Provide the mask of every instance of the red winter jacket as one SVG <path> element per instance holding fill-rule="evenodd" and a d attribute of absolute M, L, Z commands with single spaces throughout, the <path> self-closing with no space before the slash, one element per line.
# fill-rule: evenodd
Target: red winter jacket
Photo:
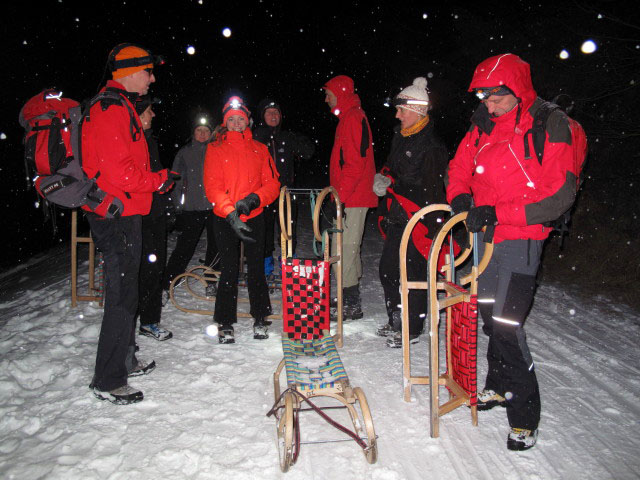
<path fill-rule="evenodd" d="M 260 205 L 247 216 L 240 215 L 241 220 L 255 217 L 263 212 L 263 207 L 273 202 L 279 196 L 280 184 L 276 168 L 266 146 L 252 138 L 252 131 L 248 128 L 243 132 L 228 131 L 217 142 L 208 145 L 205 159 L 204 170 L 204 186 L 207 197 L 212 204 L 214 213 L 219 216 L 224 218 L 235 209 L 235 203 L 252 193 L 256 193 L 260 199 Z"/>
<path fill-rule="evenodd" d="M 476 68 L 469 90 L 477 88 L 507 85 L 521 102 L 512 111 L 496 118 L 490 118 L 485 106 L 481 104 L 472 121 L 478 125 L 473 125 L 460 144 L 454 157 L 449 164 L 447 198 L 449 202 L 461 193 L 472 193 L 475 206 L 490 205 L 495 206 L 498 223 L 495 232 L 494 242 L 498 243 L 504 240 L 523 239 L 546 239 L 552 229 L 541 224 L 557 219 L 571 206 L 575 198 L 576 190 L 570 129 L 567 117 L 562 112 L 556 111 L 549 116 L 546 130 L 547 136 L 542 164 L 537 161 L 531 135 L 525 135 L 532 126 L 534 115 L 543 100 L 537 98 L 531 82 L 529 65 L 514 54 L 506 54 L 487 59 Z M 525 138 L 529 145 L 530 158 L 525 158 Z"/>
<path fill-rule="evenodd" d="M 120 199 L 124 205 L 123 216 L 138 215 L 145 215 L 149 213 L 152 201 L 152 195 L 166 179 L 166 171 L 152 173 L 150 166 L 148 147 L 139 118 L 131 101 L 127 98 L 125 88 L 119 83 L 110 79 L 105 86 L 120 90 L 134 113 L 134 120 L 138 126 L 136 138 L 132 135 L 130 110 L 123 105 L 109 101 L 99 101 L 90 108 L 89 118 L 82 125 L 82 166 L 87 175 L 91 178 L 97 177 L 97 186 Z"/>
<path fill-rule="evenodd" d="M 365 114 L 361 107 L 358 95 L 354 93 L 353 82 L 348 76 L 337 76 L 329 81 L 324 87 L 332 92 L 337 98 L 337 104 L 333 112 L 339 119 L 330 160 L 330 183 L 337 191 L 340 199 L 346 208 L 363 207 L 373 208 L 377 206 L 378 200 L 372 189 L 375 172 L 371 131 Z"/>

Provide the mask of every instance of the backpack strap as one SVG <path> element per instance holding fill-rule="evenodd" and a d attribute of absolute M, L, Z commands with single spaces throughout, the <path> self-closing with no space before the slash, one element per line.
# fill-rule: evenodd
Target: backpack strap
<path fill-rule="evenodd" d="M 556 110 L 561 108 L 557 105 L 548 101 L 543 101 L 540 105 L 535 113 L 532 126 L 524 135 L 524 145 L 525 159 L 530 159 L 531 155 L 528 138 L 531 137 L 535 153 L 539 163 L 542 164 L 544 153 L 544 147 L 546 140 L 546 124 L 549 116 Z"/>
<path fill-rule="evenodd" d="M 127 100 L 126 91 L 111 87 L 107 87 L 104 91 L 100 92 L 96 96 L 92 98 L 86 111 L 85 118 L 90 122 L 89 112 L 89 108 L 98 102 L 100 102 L 103 111 L 114 105 L 119 105 L 127 108 L 130 118 L 130 125 L 129 127 L 133 142 L 139 141 L 143 136 L 142 126 L 137 121 L 138 116 Z"/>

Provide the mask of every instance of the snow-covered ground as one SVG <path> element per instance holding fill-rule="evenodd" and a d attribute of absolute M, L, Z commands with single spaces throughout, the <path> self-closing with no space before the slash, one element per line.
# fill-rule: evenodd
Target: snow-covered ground
<path fill-rule="evenodd" d="M 411 403 L 402 400 L 401 350 L 389 349 L 374 333 L 377 324 L 385 322 L 382 290 L 376 274 L 382 243 L 372 226 L 368 225 L 363 250 L 365 271 L 362 289 L 365 319 L 345 324 L 345 345 L 340 352 L 352 385 L 362 387 L 368 398 L 378 438 L 379 460 L 369 466 L 354 442 L 303 445 L 297 464 L 286 474 L 280 473 L 275 438 L 275 421 L 265 416 L 273 402 L 272 374 L 281 358 L 280 321 L 275 321 L 268 341 L 253 340 L 250 320 L 241 319 L 236 327 L 236 345 L 221 345 L 203 335 L 210 317 L 183 313 L 170 304 L 163 311 L 163 324 L 174 332 L 174 339 L 162 343 L 145 337 L 139 338 L 140 358 L 157 360 L 155 372 L 130 382 L 144 391 L 143 403 L 119 407 L 96 399 L 89 390 L 102 312 L 96 305 L 85 303 L 71 309 L 68 253 L 61 248 L 18 273 L 0 278 L 0 477 L 20 479 L 165 478 L 239 479 L 278 478 L 299 479 L 560 479 L 627 479 L 640 477 L 640 404 L 640 315 L 601 297 L 578 296 L 559 286 L 541 285 L 527 325 L 528 338 L 536 363 L 543 404 L 538 445 L 530 451 L 517 453 L 506 450 L 507 421 L 503 408 L 479 413 L 479 427 L 472 427 L 466 406 L 441 418 L 439 439 L 429 437 L 429 397 L 427 387 L 415 386 Z M 301 419 L 302 441 L 340 438 L 340 434 L 312 413 L 305 413 Z M 415 374 L 428 374 L 426 334 L 413 349 Z M 479 337 L 479 387 L 484 382 L 486 338 Z M 299 253 L 311 250 L 304 240 L 299 243 Z M 203 241 L 193 261 L 203 256 Z M 301 238 L 310 238 L 307 228 Z"/>

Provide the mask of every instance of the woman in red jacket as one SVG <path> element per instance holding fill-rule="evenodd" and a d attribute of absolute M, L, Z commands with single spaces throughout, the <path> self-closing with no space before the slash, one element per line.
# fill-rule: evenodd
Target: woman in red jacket
<path fill-rule="evenodd" d="M 216 142 L 209 145 L 206 155 L 204 170 L 204 186 L 207 197 L 213 206 L 216 240 L 221 256 L 221 273 L 215 307 L 214 320 L 220 326 L 219 343 L 235 343 L 233 324 L 237 318 L 237 299 L 239 263 L 239 241 L 243 241 L 245 247 L 250 305 L 250 312 L 254 319 L 254 339 L 268 339 L 266 317 L 271 314 L 271 305 L 263 269 L 264 249 L 264 228 L 263 207 L 277 199 L 280 187 L 277 170 L 266 147 L 252 138 L 251 130 L 247 128 L 250 114 L 241 98 L 235 96 L 230 98 L 223 108 L 223 125 L 228 129 Z"/>

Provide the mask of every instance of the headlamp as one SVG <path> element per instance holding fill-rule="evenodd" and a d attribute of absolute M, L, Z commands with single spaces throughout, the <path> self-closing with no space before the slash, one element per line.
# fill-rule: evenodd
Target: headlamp
<path fill-rule="evenodd" d="M 429 101 L 425 100 L 412 99 L 400 98 L 397 97 L 393 99 L 392 104 L 395 108 L 396 107 L 404 105 L 412 105 L 429 106 Z"/>
<path fill-rule="evenodd" d="M 494 95 L 502 96 L 512 94 L 512 91 L 507 87 L 503 85 L 493 87 L 486 87 L 478 88 L 474 89 L 476 96 L 481 100 L 485 100 L 491 96 Z"/>

